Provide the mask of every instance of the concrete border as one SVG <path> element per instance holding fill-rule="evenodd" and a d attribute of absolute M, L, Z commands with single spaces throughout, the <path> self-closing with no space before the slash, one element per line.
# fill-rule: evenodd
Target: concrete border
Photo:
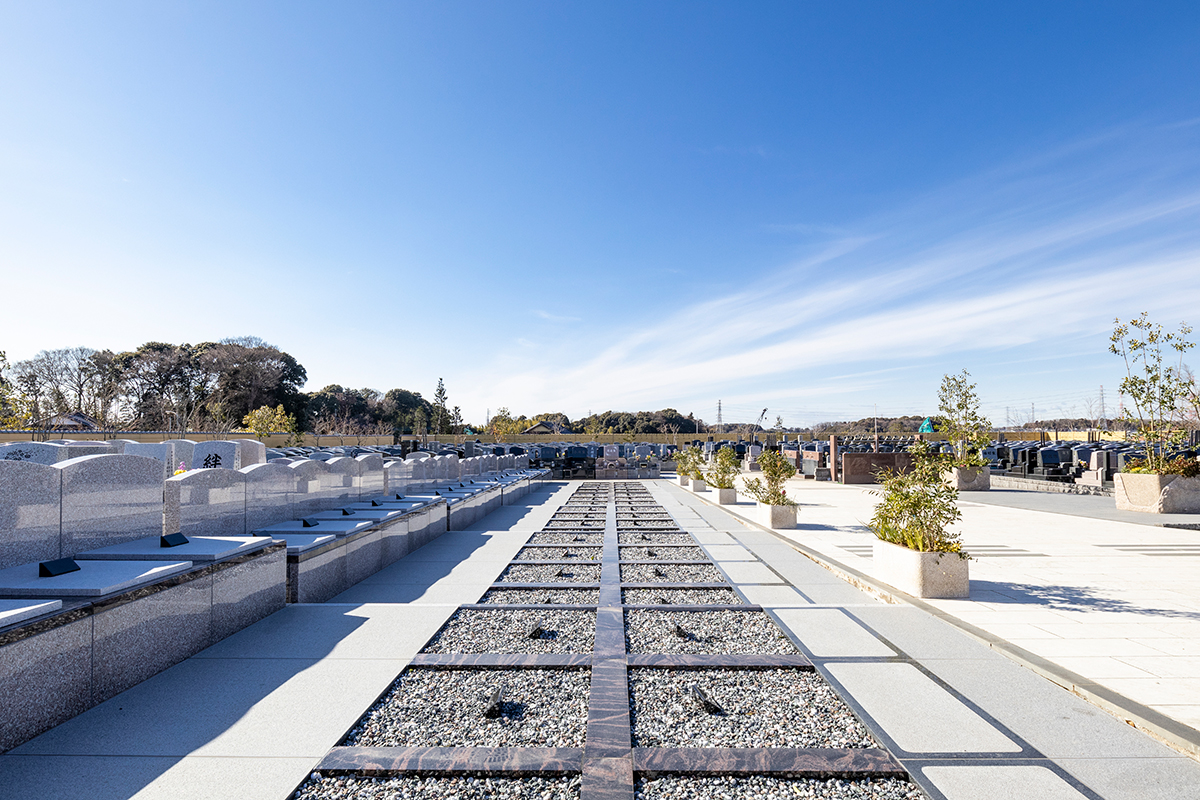
<path fill-rule="evenodd" d="M 1029 669 L 1167 746 L 1196 760 L 1200 760 L 1200 732 L 1157 711 L 997 636 L 957 618 L 949 613 L 790 539 L 727 506 L 716 505 L 699 495 L 670 484 L 707 505 L 727 511 L 732 516 L 753 527 L 771 534 L 795 550 L 852 585 L 889 604 L 913 606 L 949 624 L 1024 667 Z"/>

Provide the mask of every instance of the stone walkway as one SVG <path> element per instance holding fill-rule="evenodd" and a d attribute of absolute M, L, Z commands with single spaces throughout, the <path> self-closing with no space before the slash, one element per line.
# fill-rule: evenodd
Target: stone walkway
<path fill-rule="evenodd" d="M 991 800 L 991 798 L 1200 798 L 1200 763 L 1162 745 L 987 646 L 936 615 L 958 613 L 959 606 L 889 604 L 851 585 L 786 543 L 781 534 L 856 571 L 868 572 L 869 560 L 853 550 L 871 542 L 858 524 L 867 518 L 872 498 L 853 487 L 803 486 L 802 530 L 775 533 L 739 521 L 727 511 L 664 481 L 645 481 L 657 500 L 702 544 L 747 601 L 760 604 L 798 640 L 819 671 L 842 691 L 857 712 L 936 800 Z M 1 757 L 0 785 L 5 798 L 285 798 L 399 673 L 460 603 L 475 601 L 536 529 L 538 531 L 578 484 L 556 484 L 489 515 L 473 530 L 449 533 L 323 605 L 294 605 Z M 966 509 L 969 543 L 982 550 L 988 544 L 1065 559 L 1056 548 L 1140 543 L 1130 525 L 973 503 Z M 1069 563 L 1033 576 L 1018 571 L 1042 556 L 987 556 L 971 566 L 985 596 L 961 603 L 962 611 L 1008 615 L 1010 584 L 1043 589 L 1016 592 L 1060 612 L 1052 587 L 1075 587 Z M 1195 612 L 1173 598 L 1127 595 L 1100 582 L 1106 572 L 1089 566 L 1085 581 L 1097 581 L 1079 596 L 1073 588 L 1055 590 L 1070 600 L 1104 597 L 1114 608 L 1084 604 L 1084 613 Z M 1126 553 L 1115 546 L 1092 556 L 1106 565 L 1142 560 L 1164 564 L 1176 559 Z M 1094 632 L 1090 640 L 1054 633 L 1059 641 L 1130 641 L 1145 639 L 1132 630 Z M 1187 531 L 1138 528 L 1141 536 L 1195 536 Z M 996 622 L 1040 629 L 1051 622 Z M 1097 539 L 1096 526 L 1120 526 Z M 1158 638 L 1186 641 L 1182 631 Z M 1152 579 L 1156 593 L 1170 582 Z M 1142 628 L 1158 616 L 1141 614 Z"/>
<path fill-rule="evenodd" d="M 970 600 L 926 600 L 927 605 L 1024 663 L 1188 752 L 1200 753 L 1200 531 L 1160 527 L 1161 517 L 1117 511 L 1111 498 L 1000 490 L 963 495 L 961 529 L 966 550 L 972 555 Z M 878 500 L 868 488 L 792 480 L 788 492 L 801 503 L 797 530 L 778 532 L 832 564 L 871 577 L 873 536 L 865 527 Z M 744 500 L 734 511 L 749 515 L 752 505 Z M 1063 513 L 1047 510 L 1062 506 Z"/>

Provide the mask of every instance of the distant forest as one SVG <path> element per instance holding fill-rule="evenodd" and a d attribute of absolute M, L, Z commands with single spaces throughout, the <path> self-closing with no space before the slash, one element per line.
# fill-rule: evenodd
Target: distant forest
<path fill-rule="evenodd" d="M 247 425 L 246 416 L 262 408 L 279 409 L 273 429 L 324 434 L 398 434 L 519 433 L 540 421 L 559 434 L 681 434 L 746 435 L 765 430 L 757 424 L 728 424 L 717 434 L 700 418 L 669 408 L 653 411 L 606 411 L 573 420 L 560 412 L 513 416 L 504 408 L 482 425 L 465 422 L 440 379 L 431 399 L 409 389 L 356 389 L 333 384 L 312 392 L 302 392 L 307 370 L 291 355 L 255 337 L 246 337 L 192 345 L 150 342 L 125 353 L 81 347 L 43 351 L 28 360 L 10 364 L 0 351 L 0 428 L 48 428 L 67 414 L 81 414 L 108 430 L 229 431 Z M 877 427 L 880 434 L 915 434 L 925 417 L 902 416 L 819 423 L 809 428 L 785 428 L 777 417 L 774 430 L 782 432 L 871 434 Z M 1099 420 L 1063 419 L 1029 422 L 1021 427 L 1036 430 L 1084 430 L 1098 426 Z M 1109 429 L 1123 430 L 1120 420 L 1109 420 Z"/>

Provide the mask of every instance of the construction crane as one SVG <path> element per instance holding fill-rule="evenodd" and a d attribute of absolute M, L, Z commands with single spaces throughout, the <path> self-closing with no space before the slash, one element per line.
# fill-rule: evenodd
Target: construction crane
<path fill-rule="evenodd" d="M 767 408 L 764 408 L 761 413 L 755 424 L 754 430 L 756 434 L 758 430 L 762 425 L 765 420 L 768 410 Z"/>

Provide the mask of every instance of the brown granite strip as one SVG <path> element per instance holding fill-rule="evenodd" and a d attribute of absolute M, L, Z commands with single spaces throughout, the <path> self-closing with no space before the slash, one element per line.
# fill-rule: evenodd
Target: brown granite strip
<path fill-rule="evenodd" d="M 634 771 L 641 773 L 723 774 L 747 773 L 758 774 L 784 774 L 797 777 L 830 778 L 907 777 L 906 770 L 884 749 L 760 748 L 633 748 L 632 755 Z"/>
<path fill-rule="evenodd" d="M 580 792 L 580 800 L 633 800 L 634 796 L 633 765 L 627 754 L 625 757 L 612 757 L 592 759 L 584 762 Z"/>
<path fill-rule="evenodd" d="M 552 654 L 464 654 L 422 653 L 415 656 L 410 662 L 411 666 L 423 667 L 472 668 L 579 668 L 591 666 L 592 661 L 591 653 L 579 654 L 556 653 Z"/>
<path fill-rule="evenodd" d="M 629 694 L 626 667 L 623 658 L 595 659 L 592 667 L 588 717 L 585 739 L 585 763 L 598 759 L 629 757 L 631 745 L 631 727 L 629 707 Z"/>
<path fill-rule="evenodd" d="M 514 774 L 580 772 L 582 763 L 582 749 L 576 748 L 419 747 L 333 747 L 315 768 L 322 773 L 349 774 L 364 776 L 392 776 L 400 774 L 508 773 Z"/>
<path fill-rule="evenodd" d="M 794 668 L 810 671 L 814 669 L 813 665 L 805 656 L 798 654 L 630 654 L 627 660 L 629 668 L 728 668 L 749 669 Z"/>

